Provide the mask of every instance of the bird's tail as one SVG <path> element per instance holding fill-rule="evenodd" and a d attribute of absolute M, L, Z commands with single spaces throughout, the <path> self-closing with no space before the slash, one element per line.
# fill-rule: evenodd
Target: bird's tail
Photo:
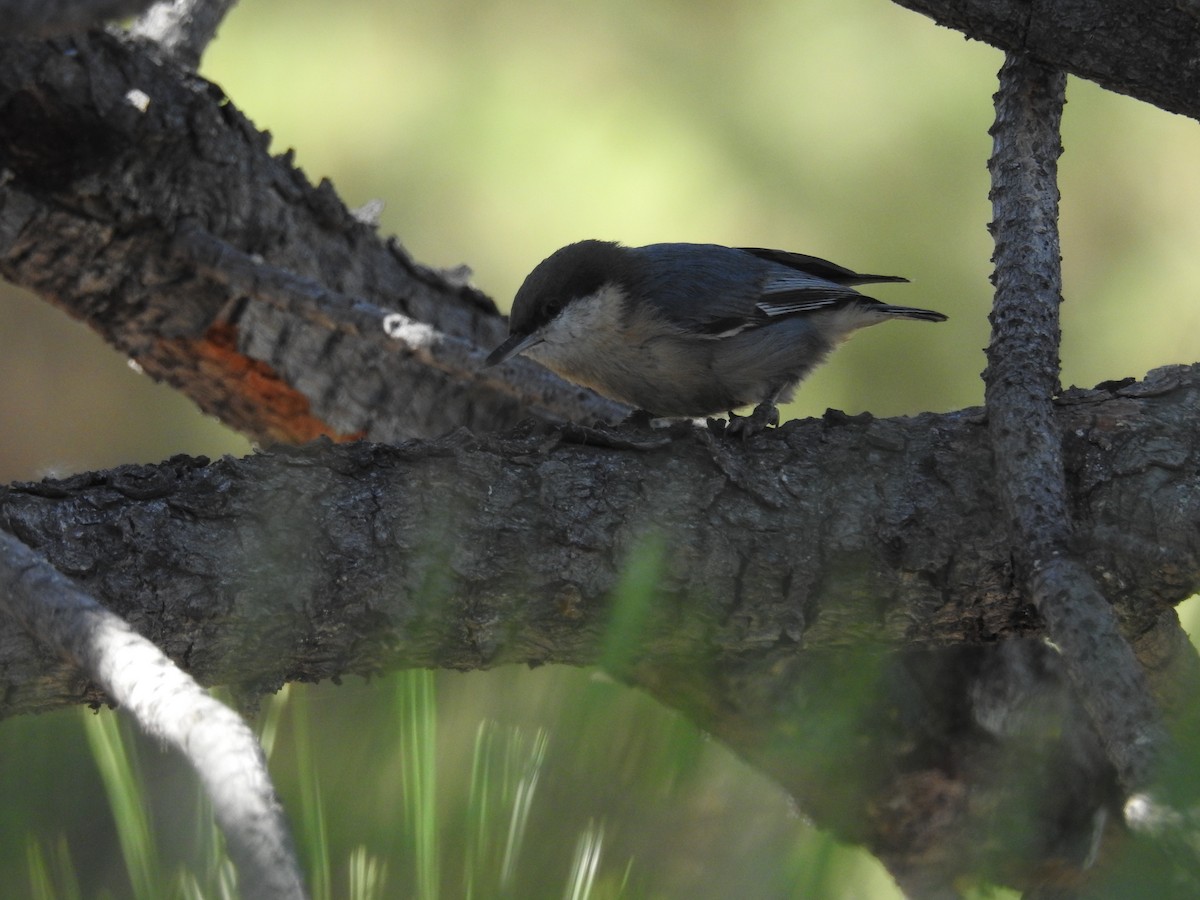
<path fill-rule="evenodd" d="M 870 307 L 871 312 L 883 318 L 891 318 L 895 317 L 934 322 L 946 321 L 947 316 L 939 312 L 925 309 L 879 303 L 879 305 Z"/>

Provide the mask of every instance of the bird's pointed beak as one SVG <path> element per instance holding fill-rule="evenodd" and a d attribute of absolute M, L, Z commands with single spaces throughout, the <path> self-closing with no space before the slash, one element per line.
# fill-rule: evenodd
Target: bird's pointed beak
<path fill-rule="evenodd" d="M 490 367 L 501 363 L 531 347 L 541 342 L 543 338 L 539 331 L 531 334 L 512 334 L 501 344 L 490 353 L 484 363 L 484 367 Z"/>

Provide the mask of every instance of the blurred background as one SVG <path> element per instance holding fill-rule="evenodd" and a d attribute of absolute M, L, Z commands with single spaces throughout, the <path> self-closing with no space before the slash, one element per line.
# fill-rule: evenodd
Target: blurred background
<path fill-rule="evenodd" d="M 426 265 L 472 267 L 475 284 L 505 307 L 531 266 L 564 243 L 592 236 L 632 244 L 693 241 L 782 248 L 818 255 L 861 271 L 906 275 L 913 284 L 880 286 L 881 300 L 942 310 L 951 320 L 936 327 L 900 322 L 861 333 L 803 386 L 784 417 L 820 415 L 827 407 L 889 416 L 981 404 L 989 289 L 988 133 L 1000 53 L 884 0 L 700 2 L 608 0 L 582 6 L 538 0 L 426 2 L 241 0 L 208 52 L 202 71 L 315 180 L 329 177 L 349 207 L 383 199 L 382 227 Z M 897 896 L 878 864 L 825 842 L 772 785 L 668 711 L 583 670 L 515 670 L 435 676 L 442 896 L 462 896 L 455 860 L 464 839 L 462 809 L 480 722 L 519 743 L 545 732 L 546 752 L 515 896 L 563 896 L 572 854 L 589 824 L 604 823 L 599 875 L 618 897 L 708 897 Z M 1191 301 L 1200 279 L 1200 137 L 1195 122 L 1071 79 L 1060 168 L 1064 267 L 1063 383 L 1085 386 L 1200 357 L 1200 304 Z M 151 383 L 85 328 L 34 296 L 1 284 L 0 478 L 7 482 L 189 454 L 245 454 L 253 448 L 170 389 Z M 282 714 L 275 759 L 286 804 L 301 790 L 295 754 L 312 752 L 306 771 L 321 773 L 335 896 L 346 896 L 348 853 L 358 845 L 394 862 L 386 897 L 418 894 L 398 842 L 401 783 L 394 682 L 295 689 Z M 26 835 L 52 845 L 62 834 L 86 879 L 83 896 L 130 896 L 127 877 L 113 860 L 112 820 L 76 711 L 0 723 L 0 867 L 5 885 L 25 884 Z M 144 744 L 138 749 L 159 828 L 179 828 L 159 849 L 175 863 L 189 860 L 194 790 L 173 759 Z M 306 750 L 291 742 L 301 704 L 307 723 Z M 805 877 L 836 871 L 819 889 Z"/>

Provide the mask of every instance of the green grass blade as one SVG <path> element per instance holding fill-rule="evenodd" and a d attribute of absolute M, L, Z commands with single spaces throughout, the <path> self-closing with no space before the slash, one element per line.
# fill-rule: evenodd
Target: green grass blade
<path fill-rule="evenodd" d="M 54 900 L 57 896 L 40 843 L 36 838 L 30 837 L 27 846 L 27 865 L 30 887 L 30 895 L 33 900 Z"/>
<path fill-rule="evenodd" d="M 384 900 L 387 875 L 387 863 L 369 853 L 365 847 L 360 846 L 351 851 L 349 862 L 349 900 Z"/>
<path fill-rule="evenodd" d="M 259 727 L 259 740 L 263 750 L 265 758 L 270 762 L 274 750 L 283 714 L 288 705 L 291 694 L 291 684 L 285 684 L 280 690 L 264 701 L 266 709 L 261 718 L 261 723 Z"/>
<path fill-rule="evenodd" d="M 466 838 L 464 866 L 464 900 L 474 900 L 477 883 L 483 883 L 489 868 L 494 845 L 490 837 L 496 832 L 491 821 L 494 809 L 491 798 L 493 784 L 492 759 L 497 725 L 491 720 L 485 719 L 479 723 L 474 741 L 466 813 Z"/>
<path fill-rule="evenodd" d="M 405 824 L 415 850 L 415 865 L 418 896 L 424 900 L 437 900 L 440 887 L 440 865 L 438 839 L 436 741 L 436 699 L 433 673 L 427 670 L 412 670 L 398 674 L 398 716 L 401 727 L 400 744 L 401 750 Z"/>
<path fill-rule="evenodd" d="M 81 900 L 82 894 L 65 837 L 60 835 L 56 844 L 49 852 L 49 860 L 40 841 L 30 835 L 27 842 L 27 864 L 30 886 L 30 897 L 34 900 Z"/>
<path fill-rule="evenodd" d="M 528 818 L 543 765 L 548 744 L 548 734 L 540 727 L 535 734 L 532 748 L 525 762 L 524 771 L 516 787 L 501 868 L 500 887 L 505 892 L 511 889 L 522 844 L 527 830 Z"/>
<path fill-rule="evenodd" d="M 116 714 L 103 709 L 96 713 L 86 710 L 81 712 L 89 746 L 100 773 L 111 808 L 126 868 L 136 900 L 160 900 L 164 895 L 160 882 L 157 849 L 147 808 L 131 751 L 122 737 Z"/>
<path fill-rule="evenodd" d="M 591 895 L 599 863 L 604 837 L 603 823 L 598 825 L 590 819 L 588 825 L 577 842 L 565 893 L 564 900 L 587 900 Z"/>
<path fill-rule="evenodd" d="M 332 885 L 328 835 L 319 775 L 312 753 L 314 742 L 309 723 L 307 692 L 292 690 L 288 696 L 293 722 L 293 739 L 300 794 L 300 819 L 302 823 L 300 839 L 305 849 L 309 867 L 309 887 L 312 900 L 332 900 Z"/>

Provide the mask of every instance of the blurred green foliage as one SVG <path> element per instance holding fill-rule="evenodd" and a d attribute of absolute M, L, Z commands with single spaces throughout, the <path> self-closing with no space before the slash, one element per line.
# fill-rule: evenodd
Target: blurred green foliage
<path fill-rule="evenodd" d="M 801 388 L 790 415 L 818 415 L 827 407 L 887 415 L 979 404 L 990 291 L 986 157 L 998 52 L 883 0 L 703 2 L 410 2 L 242 0 L 209 52 L 202 70 L 315 179 L 328 176 L 351 207 L 377 197 L 387 202 L 381 225 L 429 265 L 471 264 L 477 285 L 505 306 L 526 272 L 553 248 L 586 236 L 637 244 L 668 240 L 773 246 L 821 255 L 858 269 L 907 275 L 914 284 L 879 288 L 881 299 L 944 310 L 952 319 L 937 327 L 897 323 L 859 335 Z M 436 673 L 436 795 L 435 854 L 440 852 L 442 896 L 458 896 L 447 869 L 465 844 L 465 813 L 485 795 L 472 789 L 481 721 L 505 734 L 547 735 L 521 856 L 524 896 L 562 896 L 588 847 L 600 843 L 594 897 L 894 897 L 883 870 L 814 833 L 774 786 L 671 712 L 588 671 L 512 669 L 483 673 Z M 1200 274 L 1200 141 L 1195 124 L 1072 78 L 1064 123 L 1062 230 L 1065 281 L 1063 381 L 1083 385 L 1196 359 L 1200 306 L 1189 299 Z M 245 453 L 248 446 L 169 389 L 150 384 L 83 328 L 38 299 L 0 285 L 1 427 L 0 472 L 7 481 L 190 453 Z M 306 706 L 282 713 L 273 765 L 307 855 L 327 853 L 332 896 L 344 896 L 351 870 L 361 884 L 417 871 L 405 824 L 404 770 L 391 681 L 294 689 Z M 75 866 L 84 896 L 131 896 L 108 802 L 74 712 L 0 724 L 0 884 L 22 886 Z M 161 857 L 201 867 L 194 786 L 174 758 L 137 742 Z M 325 831 L 317 845 L 305 843 L 314 821 Z"/>
<path fill-rule="evenodd" d="M 839 846 L 807 826 L 773 784 L 648 698 L 585 670 L 506 670 L 493 673 L 402 673 L 372 682 L 288 688 L 264 707 L 272 772 L 295 829 L 315 900 L 361 896 L 350 885 L 374 881 L 378 897 L 524 898 L 529 897 L 865 898 L 897 896 L 881 866 L 862 854 Z M 85 896 L 144 897 L 130 882 L 170 885 L 149 895 L 170 900 L 191 883 L 224 885 L 228 872 L 212 859 L 215 836 L 193 780 L 180 761 L 122 724 L 118 740 L 114 713 L 83 710 L 29 721 L 65 723 L 70 729 L 106 735 L 99 759 L 118 759 L 100 776 L 85 747 L 72 756 L 69 740 L 50 745 L 38 765 L 39 775 L 59 780 L 59 808 L 34 821 L 7 804 L 0 843 L 0 869 L 8 878 L 6 896 L 22 896 L 21 885 L 54 884 L 39 896 L 66 897 L 74 877 Z M 100 782 L 124 789 L 115 809 L 71 791 Z M 22 794 L 22 773 L 10 764 L 0 771 L 0 788 L 7 799 Z M 0 728 L 0 752 L 12 751 L 24 728 Z M 423 776 L 416 782 L 410 769 L 415 744 Z M 27 859 L 29 838 L 36 840 L 36 867 Z M 117 845 L 131 847 L 128 869 Z M 48 802 L 31 789 L 28 804 Z M 4 757 L 22 763 L 19 750 Z"/>

